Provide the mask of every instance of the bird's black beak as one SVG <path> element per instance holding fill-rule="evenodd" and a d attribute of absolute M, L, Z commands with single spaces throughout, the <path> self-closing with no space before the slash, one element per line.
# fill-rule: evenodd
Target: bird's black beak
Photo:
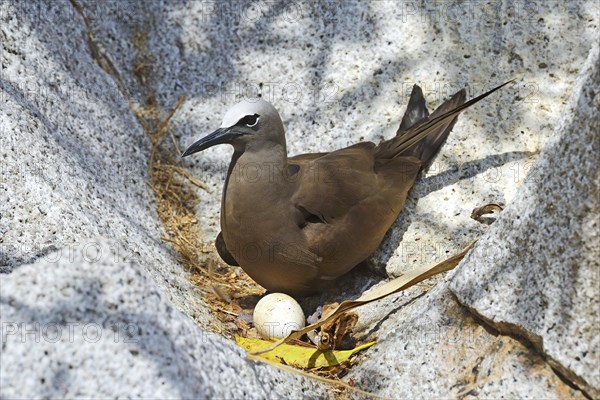
<path fill-rule="evenodd" d="M 194 143 L 183 153 L 182 157 L 185 157 L 194 153 L 202 151 L 212 146 L 220 144 L 229 143 L 231 139 L 235 138 L 239 134 L 234 133 L 231 128 L 219 128 L 210 134 Z"/>

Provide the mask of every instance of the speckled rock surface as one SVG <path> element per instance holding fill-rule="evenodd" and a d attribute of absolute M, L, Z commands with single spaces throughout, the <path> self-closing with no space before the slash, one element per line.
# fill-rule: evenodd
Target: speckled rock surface
<path fill-rule="evenodd" d="M 0 311 L 2 330 L 2 351 L 0 355 L 0 395 L 3 399 L 16 398 L 188 398 L 314 398 L 327 397 L 326 391 L 314 381 L 246 360 L 242 349 L 217 334 L 207 332 L 172 306 L 142 266 L 120 258 L 116 243 L 98 238 L 87 251 L 76 251 L 69 257 L 61 257 L 60 253 L 50 254 L 57 262 L 43 260 L 21 267 L 1 280 Z"/>
<path fill-rule="evenodd" d="M 2 322 L 37 322 L 53 330 L 55 321 L 65 330 L 71 322 L 99 324 L 105 332 L 113 321 L 140 326 L 140 343 L 114 342 L 111 331 L 92 347 L 81 334 L 74 341 L 24 343 L 17 334 L 3 337 L 0 397 L 116 397 L 216 397 L 263 396 L 273 389 L 278 397 L 320 396 L 325 393 L 309 382 L 246 362 L 238 349 L 194 326 L 211 327 L 215 322 L 173 250 L 160 239 L 164 232 L 148 182 L 147 161 L 152 146 L 132 111 L 154 106 L 165 115 L 183 94 L 187 98 L 170 123 L 173 138 L 181 149 L 217 126 L 229 106 L 241 98 L 262 95 L 279 109 L 287 128 L 289 154 L 331 150 L 363 140 L 377 141 L 394 135 L 414 82 L 421 84 L 431 108 L 464 86 L 471 97 L 515 76 L 517 83 L 463 114 L 443 150 L 409 196 L 405 209 L 367 268 L 340 284 L 337 299 L 351 297 L 382 278 L 440 259 L 481 235 L 487 227 L 468 219 L 472 208 L 491 201 L 510 204 L 558 119 L 578 73 L 598 35 L 598 7 L 595 1 L 559 2 L 468 2 L 458 7 L 439 2 L 428 6 L 409 2 L 309 2 L 72 1 L 36 2 L 4 1 L 0 3 L 0 265 Z M 423 297 L 430 281 L 399 296 L 411 302 L 409 314 L 394 307 L 395 298 L 371 305 L 361 312 L 361 333 L 379 336 L 380 345 L 362 355 L 354 375 L 360 388 L 396 397 L 409 392 L 403 381 L 421 385 L 421 397 L 460 395 L 478 397 L 580 397 L 580 392 L 561 383 L 541 354 L 515 340 L 487 331 L 458 304 L 445 286 Z M 219 230 L 220 196 L 231 150 L 221 145 L 185 162 L 194 176 L 209 187 L 198 191 L 198 224 L 208 249 Z M 482 335 L 485 345 L 429 346 L 424 349 L 413 341 L 403 350 L 403 332 L 419 332 L 432 324 Z M 88 263 L 82 255 L 100 248 L 111 257 Z M 589 373 L 589 364 L 578 362 L 573 365 Z M 378 375 L 394 392 L 373 380 Z"/>
<path fill-rule="evenodd" d="M 391 398 L 483 398 L 584 399 L 582 392 L 568 387 L 537 352 L 517 340 L 507 336 L 499 335 L 482 324 L 465 308 L 458 303 L 452 293 L 443 285 L 439 285 L 423 296 L 397 295 L 394 299 L 361 307 L 359 313 L 365 336 L 378 342 L 360 361 L 350 375 L 358 387 L 368 388 L 379 395 Z"/>
<path fill-rule="evenodd" d="M 595 398 L 600 397 L 600 186 L 599 168 L 600 162 L 600 71 L 599 48 L 597 44 L 591 53 L 555 131 L 530 174 L 512 202 L 452 277 L 450 287 L 461 303 L 473 310 L 500 330 L 526 336 L 562 373 L 581 385 Z"/>
<path fill-rule="evenodd" d="M 0 109 L 1 208 L 0 229 L 0 269 L 5 272 L 59 250 L 66 255 L 76 251 L 83 251 L 90 238 L 100 236 L 111 238 L 122 244 L 123 255 L 144 265 L 174 304 L 205 326 L 213 322 L 203 302 L 193 301 L 197 291 L 175 260 L 172 250 L 160 240 L 163 230 L 156 212 L 154 197 L 148 185 L 147 161 L 150 145 L 146 135 L 137 122 L 114 80 L 103 72 L 92 58 L 85 40 L 85 26 L 68 1 L 41 5 L 34 2 L 2 2 L 0 95 L 2 102 Z"/>

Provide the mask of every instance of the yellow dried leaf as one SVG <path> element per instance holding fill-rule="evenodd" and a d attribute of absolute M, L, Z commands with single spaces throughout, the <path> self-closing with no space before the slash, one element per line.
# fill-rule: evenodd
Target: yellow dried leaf
<path fill-rule="evenodd" d="M 262 353 L 259 357 L 270 361 L 305 369 L 329 367 L 337 365 L 347 360 L 354 354 L 375 344 L 375 342 L 370 342 L 350 350 L 327 351 L 323 351 L 309 347 L 289 344 L 283 344 L 268 352 Z M 264 348 L 273 342 L 260 339 L 245 338 L 235 335 L 236 343 L 246 351 L 251 353 Z"/>

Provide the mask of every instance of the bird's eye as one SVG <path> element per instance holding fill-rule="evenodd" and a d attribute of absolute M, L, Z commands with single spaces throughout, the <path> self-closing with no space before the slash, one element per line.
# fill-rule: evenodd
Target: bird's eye
<path fill-rule="evenodd" d="M 257 124 L 259 120 L 259 115 L 257 114 L 253 114 L 255 115 L 248 115 L 242 118 L 238 123 L 238 124 L 242 124 L 247 126 L 248 127 L 253 127 Z"/>

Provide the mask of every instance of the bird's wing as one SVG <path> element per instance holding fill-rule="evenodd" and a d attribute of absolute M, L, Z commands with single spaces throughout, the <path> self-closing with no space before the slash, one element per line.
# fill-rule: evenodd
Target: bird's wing
<path fill-rule="evenodd" d="M 297 208 L 296 221 L 303 237 L 310 249 L 322 259 L 322 263 L 319 267 L 320 278 L 324 280 L 335 278 L 368 257 L 379 244 L 402 208 L 407 194 L 420 168 L 420 161 L 414 157 L 398 157 L 388 161 L 388 165 L 377 172 L 375 169 L 374 144 L 366 142 L 317 157 L 308 155 L 290 159 L 290 163 L 298 166 L 298 181 L 295 192 L 292 197 L 293 206 Z"/>
<path fill-rule="evenodd" d="M 374 170 L 374 144 L 370 142 L 364 142 L 329 153 L 300 155 L 289 159 L 289 164 L 298 166 L 297 171 L 297 188 L 292 198 L 294 205 L 308 218 L 317 219 L 325 223 L 329 223 L 347 213 L 349 209 L 373 194 L 377 192 L 378 178 Z"/>
<path fill-rule="evenodd" d="M 217 237 L 215 241 L 215 245 L 218 253 L 222 260 L 231 266 L 239 266 L 239 263 L 235 259 L 231 253 L 227 248 L 222 233 L 220 232 Z"/>

